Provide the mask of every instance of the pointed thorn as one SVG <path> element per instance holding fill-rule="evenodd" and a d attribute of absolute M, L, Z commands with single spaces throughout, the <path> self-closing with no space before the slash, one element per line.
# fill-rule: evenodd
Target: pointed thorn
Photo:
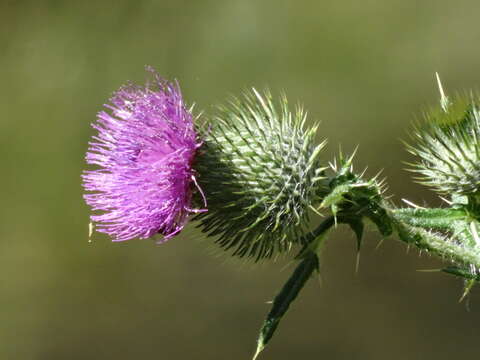
<path fill-rule="evenodd" d="M 358 150 L 358 145 L 357 145 L 354 150 L 353 152 L 345 163 L 348 166 L 353 166 L 351 165 L 356 154 Z"/>
<path fill-rule="evenodd" d="M 309 205 L 309 207 L 313 212 L 322 217 L 324 216 L 323 214 L 319 212 L 319 210 L 314 207 L 315 206 Z"/>
<path fill-rule="evenodd" d="M 89 224 L 88 241 L 90 243 L 92 243 L 92 237 L 94 229 L 94 225 L 93 222 L 90 222 Z"/>
<path fill-rule="evenodd" d="M 406 199 L 404 199 L 402 198 L 401 200 L 408 205 L 413 207 L 417 209 L 421 209 L 425 210 L 426 208 L 415 204 L 412 202 Z"/>
<path fill-rule="evenodd" d="M 444 201 L 449 205 L 450 205 L 450 206 L 454 203 L 450 201 L 441 196 L 440 195 L 440 199 Z"/>
<path fill-rule="evenodd" d="M 434 272 L 440 272 L 443 270 L 441 269 L 418 269 L 415 271 L 419 272 L 423 272 L 427 273 Z"/>
<path fill-rule="evenodd" d="M 262 344 L 258 343 L 256 351 L 252 359 L 252 360 L 256 360 L 258 356 L 264 348 L 264 346 Z"/>
<path fill-rule="evenodd" d="M 356 259 L 355 272 L 357 274 L 358 274 L 360 259 L 360 251 L 357 251 Z"/>
<path fill-rule="evenodd" d="M 459 300 L 459 303 L 461 303 L 470 292 L 472 288 L 476 281 L 475 279 L 471 279 L 467 281 L 465 285 L 464 291 L 462 295 Z"/>
<path fill-rule="evenodd" d="M 361 178 L 363 178 L 368 168 L 368 167 L 367 165 L 359 176 Z"/>
<path fill-rule="evenodd" d="M 336 160 L 335 158 L 332 164 L 332 162 L 329 162 L 329 165 L 332 170 L 336 172 L 337 171 Z"/>
<path fill-rule="evenodd" d="M 440 103 L 442 108 L 444 112 L 447 112 L 449 103 L 448 97 L 445 94 L 438 72 L 435 73 L 435 74 L 440 94 Z"/>
<path fill-rule="evenodd" d="M 373 178 L 373 180 L 375 180 L 383 173 L 384 169 L 380 169 L 375 175 Z"/>

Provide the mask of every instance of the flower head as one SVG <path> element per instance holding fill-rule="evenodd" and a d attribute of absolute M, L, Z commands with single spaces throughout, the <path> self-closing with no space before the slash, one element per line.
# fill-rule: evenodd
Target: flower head
<path fill-rule="evenodd" d="M 414 136 L 417 144 L 409 146 L 409 151 L 420 159 L 412 170 L 420 175 L 417 179 L 422 183 L 432 187 L 441 193 L 451 195 L 476 195 L 480 190 L 480 109 L 478 96 L 474 95 L 455 96 L 449 104 L 441 109 L 436 109 L 427 114 L 427 123 L 416 129 Z"/>
<path fill-rule="evenodd" d="M 294 113 L 289 112 L 286 98 L 282 98 L 278 105 L 268 92 L 261 94 L 253 90 L 240 99 L 233 98 L 231 103 L 225 107 L 220 107 L 218 113 L 205 137 L 205 144 L 196 164 L 200 185 L 206 192 L 210 212 L 198 215 L 201 229 L 208 234 L 217 237 L 216 242 L 223 248 L 232 250 L 234 255 L 252 257 L 257 260 L 271 257 L 278 253 L 291 249 L 294 244 L 302 243 L 302 237 L 308 228 L 310 210 L 320 204 L 325 187 L 323 172 L 319 155 L 324 144 L 315 145 L 316 127 L 305 129 L 306 114 L 300 109 Z"/>
<path fill-rule="evenodd" d="M 195 182 L 192 165 L 199 143 L 194 127 L 192 114 L 185 106 L 178 84 L 165 81 L 152 69 L 148 69 L 153 75 L 153 83 L 149 82 L 144 86 L 130 84 L 119 89 L 105 106 L 108 111 L 101 111 L 92 125 L 98 132 L 90 143 L 86 158 L 87 163 L 98 167 L 94 170 L 85 171 L 82 176 L 84 189 L 89 193 L 83 195 L 86 201 L 96 213 L 91 218 L 98 230 L 112 236 L 115 242 L 135 238 L 148 238 L 158 233 L 168 239 L 181 231 L 191 210 L 192 188 Z"/>

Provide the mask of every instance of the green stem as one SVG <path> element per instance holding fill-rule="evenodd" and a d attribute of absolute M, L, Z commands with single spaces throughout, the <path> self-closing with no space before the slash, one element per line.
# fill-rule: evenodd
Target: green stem
<path fill-rule="evenodd" d="M 440 208 L 429 208 L 425 209 L 415 208 L 401 208 L 392 210 L 396 219 L 400 220 L 406 224 L 417 227 L 425 228 L 429 228 L 442 231 L 443 230 L 450 230 L 454 221 L 465 219 L 466 215 L 465 211 L 462 209 Z"/>
<path fill-rule="evenodd" d="M 393 223 L 393 225 L 397 231 L 401 240 L 409 244 L 414 245 L 422 250 L 426 250 L 442 258 L 451 260 L 468 268 L 473 267 L 480 270 L 480 246 L 473 246 L 459 242 L 428 230 L 422 228 L 409 225 L 405 221 L 403 212 L 396 210 L 389 210 Z"/>
<path fill-rule="evenodd" d="M 305 252 L 310 251 L 315 253 L 320 245 L 324 235 L 335 223 L 335 216 L 329 216 L 314 230 L 303 237 L 302 241 L 305 245 L 301 252 L 296 256 L 300 259 Z"/>

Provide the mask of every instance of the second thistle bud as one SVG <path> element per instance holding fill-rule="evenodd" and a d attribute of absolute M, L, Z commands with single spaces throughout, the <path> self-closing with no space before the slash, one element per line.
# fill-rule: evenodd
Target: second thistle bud
<path fill-rule="evenodd" d="M 420 160 L 415 166 L 413 171 L 419 174 L 419 182 L 431 186 L 442 194 L 468 196 L 477 195 L 480 190 L 480 111 L 478 97 L 471 96 L 456 96 L 447 106 L 427 114 L 427 125 L 415 130 L 414 137 L 417 141 L 417 145 L 409 146 L 410 152 L 417 156 Z"/>
<path fill-rule="evenodd" d="M 205 141 L 195 167 L 199 175 L 198 179 L 200 186 L 206 194 L 209 212 L 198 215 L 202 231 L 212 236 L 216 236 L 216 242 L 225 249 L 231 249 L 234 255 L 252 257 L 257 260 L 270 257 L 279 252 L 287 251 L 295 244 L 300 242 L 309 222 L 309 215 L 314 207 L 320 203 L 326 189 L 319 155 L 325 143 L 315 145 L 316 127 L 305 129 L 306 114 L 299 108 L 294 114 L 289 111 L 286 99 L 282 98 L 278 105 L 274 104 L 271 94 L 267 92 L 262 95 L 253 90 L 239 99 L 235 98 L 225 107 L 220 107 L 218 113 L 212 122 L 212 127 L 206 131 Z"/>

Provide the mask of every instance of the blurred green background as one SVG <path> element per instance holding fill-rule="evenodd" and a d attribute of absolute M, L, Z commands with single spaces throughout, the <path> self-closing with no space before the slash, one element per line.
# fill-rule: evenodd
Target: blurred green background
<path fill-rule="evenodd" d="M 88 139 L 93 133 L 90 124 L 111 93 L 128 80 L 145 81 L 144 65 L 151 64 L 165 77 L 179 80 L 187 100 L 208 113 L 213 105 L 249 86 L 285 90 L 292 102 L 302 101 L 312 120 L 322 121 L 319 139 L 330 139 L 324 160 L 330 160 L 340 144 L 348 152 L 358 144 L 357 170 L 368 164 L 370 175 L 383 168 L 396 204 L 404 196 L 417 203 L 439 204 L 436 197 L 411 181 L 401 161 L 410 159 L 399 140 L 406 138 L 410 123 L 427 106 L 439 101 L 433 73 L 439 71 L 447 91 L 467 89 L 480 85 L 479 1 L 354 1 L 211 0 L 199 1 L 0 1 L 0 152 L 1 156 L 0 259 L 0 359 L 249 359 L 254 352 L 256 335 L 273 296 L 293 269 L 282 262 L 254 266 L 226 258 L 191 227 L 180 236 L 161 246 L 147 240 L 114 244 L 98 233 L 91 244 L 87 242 L 89 208 L 83 203 L 80 179 Z M 480 326 L 480 298 L 474 288 L 469 310 L 458 302 L 463 283 L 439 273 L 418 273 L 418 269 L 438 268 L 441 263 L 410 250 L 395 240 L 387 240 L 375 251 L 379 238 L 375 233 L 366 240 L 359 272 L 355 273 L 355 240 L 349 232 L 341 231 L 331 238 L 323 255 L 322 286 L 311 280 L 285 319 L 261 359 L 450 359 L 459 356 L 477 357 Z"/>

